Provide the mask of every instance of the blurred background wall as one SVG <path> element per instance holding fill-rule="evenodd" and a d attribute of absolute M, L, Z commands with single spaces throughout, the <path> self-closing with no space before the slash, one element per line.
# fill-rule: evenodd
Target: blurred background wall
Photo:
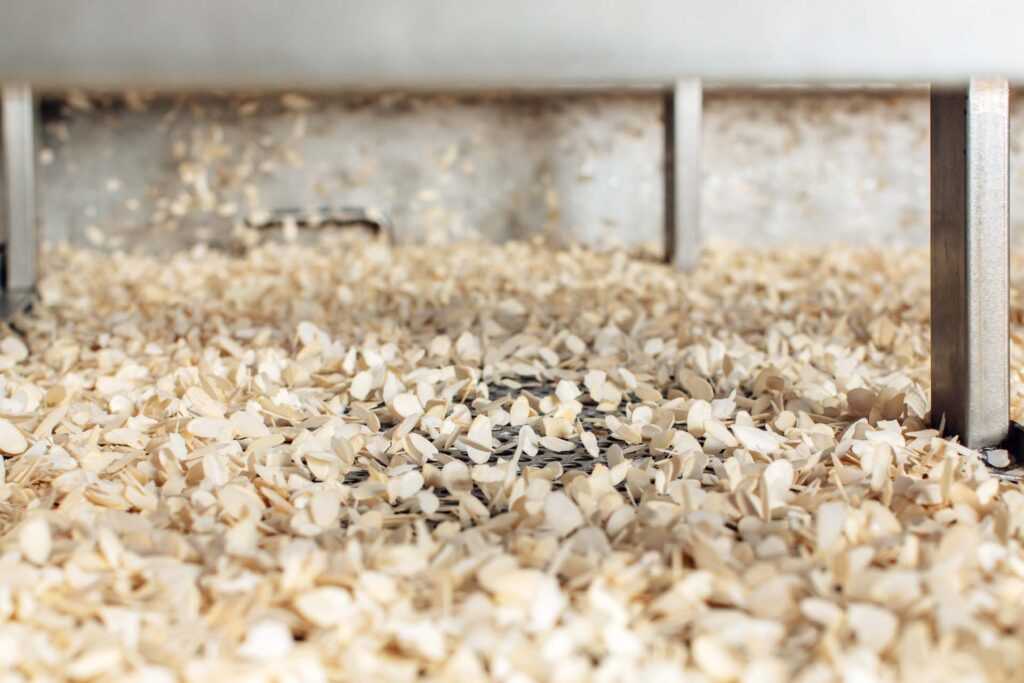
<path fill-rule="evenodd" d="M 41 212 L 47 239 L 106 248 L 166 249 L 203 241 L 226 243 L 236 222 L 266 209 L 325 205 L 372 206 L 388 212 L 400 240 L 433 241 L 479 236 L 502 240 L 542 232 L 594 244 L 661 244 L 664 221 L 662 96 L 650 93 L 489 96 L 309 96 L 305 95 L 168 97 L 103 97 L 74 93 L 44 100 L 40 163 Z M 925 92 L 708 92 L 704 112 L 702 223 L 706 236 L 761 246 L 795 243 L 928 243 L 928 104 Z M 1024 110 L 1016 105 L 1012 123 L 1011 197 L 1024 199 Z M 1010 205 L 1014 228 L 1024 219 Z"/>

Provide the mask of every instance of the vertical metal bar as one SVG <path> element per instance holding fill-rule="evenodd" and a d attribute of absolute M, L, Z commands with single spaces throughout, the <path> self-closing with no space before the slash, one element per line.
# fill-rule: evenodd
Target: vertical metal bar
<path fill-rule="evenodd" d="M 701 177 L 700 164 L 702 117 L 702 85 L 699 79 L 679 80 L 666 101 L 665 116 L 666 144 L 665 158 L 666 256 L 677 268 L 688 269 L 696 266 L 701 244 L 700 219 L 700 199 Z"/>
<path fill-rule="evenodd" d="M 1008 137 L 1008 85 L 1005 79 L 973 79 L 967 91 L 931 93 L 931 310 L 932 332 L 932 417 L 936 426 L 945 420 L 947 435 L 959 435 L 962 443 L 972 448 L 996 447 L 1004 443 L 1009 430 L 1008 233 Z"/>
<path fill-rule="evenodd" d="M 35 180 L 35 107 L 33 94 L 30 85 L 4 85 L 2 92 L 2 138 L 4 169 L 5 210 L 3 218 L 3 240 L 6 257 L 4 287 L 10 292 L 28 292 L 35 287 L 37 275 L 37 226 Z"/>

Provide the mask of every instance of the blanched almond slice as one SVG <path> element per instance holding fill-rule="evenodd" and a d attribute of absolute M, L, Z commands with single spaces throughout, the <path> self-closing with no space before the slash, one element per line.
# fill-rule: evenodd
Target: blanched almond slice
<path fill-rule="evenodd" d="M 492 428 L 489 418 L 485 415 L 479 415 L 472 421 L 467 435 L 463 442 L 470 459 L 479 464 L 487 461 L 490 457 L 493 444 Z"/>
<path fill-rule="evenodd" d="M 414 394 L 408 393 L 401 393 L 395 396 L 389 407 L 397 415 L 402 418 L 406 418 L 424 411 L 418 399 Z"/>
<path fill-rule="evenodd" d="M 435 457 L 439 450 L 428 440 L 419 434 L 415 433 L 410 433 L 405 438 L 406 449 L 421 463 L 427 462 Z"/>
<path fill-rule="evenodd" d="M 15 336 L 7 336 L 0 343 L 0 353 L 18 362 L 25 360 L 29 354 L 28 348 L 22 340 Z"/>
<path fill-rule="evenodd" d="M 548 436 L 540 437 L 539 442 L 542 447 L 555 452 L 569 452 L 575 449 L 575 445 L 570 441 L 556 437 Z"/>
<path fill-rule="evenodd" d="M 34 516 L 22 524 L 18 532 L 18 546 L 25 557 L 35 564 L 40 565 L 47 561 L 50 555 L 52 546 L 52 538 L 49 524 L 41 516 Z"/>
<path fill-rule="evenodd" d="M 781 459 L 771 462 L 764 471 L 763 478 L 767 489 L 770 509 L 783 504 L 787 501 L 790 489 L 794 481 L 794 468 L 788 460 Z"/>
<path fill-rule="evenodd" d="M 520 395 L 514 401 L 509 411 L 510 415 L 510 425 L 518 427 L 528 423 L 531 416 L 531 409 L 529 402 L 525 396 Z"/>
<path fill-rule="evenodd" d="M 296 598 L 295 603 L 296 610 L 305 618 L 320 626 L 335 626 L 353 618 L 353 606 L 351 596 L 345 589 L 337 587 L 321 587 L 306 592 Z"/>
<path fill-rule="evenodd" d="M 19 429 L 6 419 L 0 418 L 0 449 L 4 454 L 13 455 L 17 455 L 23 453 L 28 447 L 27 441 Z"/>
<path fill-rule="evenodd" d="M 577 505 L 562 492 L 553 492 L 546 497 L 544 505 L 544 514 L 546 522 L 561 536 L 565 536 L 571 533 L 582 525 L 584 520 Z"/>
<path fill-rule="evenodd" d="M 350 386 L 350 394 L 357 400 L 363 401 L 368 397 L 369 393 L 372 388 L 373 378 L 370 372 L 364 370 L 360 372 L 354 377 Z"/>
<path fill-rule="evenodd" d="M 232 414 L 230 418 L 231 425 L 235 435 L 244 438 L 260 438 L 269 435 L 270 431 L 264 422 L 262 418 L 249 412 L 244 411 L 240 411 Z"/>
<path fill-rule="evenodd" d="M 190 433 L 201 438 L 215 439 L 224 441 L 230 439 L 232 432 L 232 423 L 226 419 L 206 417 L 201 417 L 190 420 L 187 425 L 187 428 Z"/>

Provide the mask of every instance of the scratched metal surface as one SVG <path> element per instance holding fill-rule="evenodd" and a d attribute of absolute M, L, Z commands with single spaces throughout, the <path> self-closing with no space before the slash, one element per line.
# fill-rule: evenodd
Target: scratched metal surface
<path fill-rule="evenodd" d="M 310 112 L 287 111 L 275 97 L 180 97 L 153 100 L 144 112 L 121 106 L 94 106 L 89 112 L 56 103 L 45 108 L 40 175 L 41 214 L 48 239 L 111 248 L 179 249 L 200 240 L 225 243 L 239 214 L 223 215 L 235 205 L 236 210 L 328 203 L 375 205 L 392 215 L 400 239 L 441 241 L 475 236 L 501 240 L 547 232 L 591 243 L 661 244 L 664 218 L 661 98 L 651 93 L 611 95 L 486 97 L 404 96 L 319 97 Z M 928 244 L 928 109 L 926 93 L 812 93 L 710 92 L 705 99 L 701 200 L 703 234 L 756 246 L 870 242 Z M 1011 104 L 1011 208 L 1024 193 L 1024 104 L 1019 97 Z M 210 202 L 197 202 L 199 182 L 207 182 Z M 198 165 L 208 168 L 205 181 L 187 175 Z M 1010 218 L 1016 228 L 1024 219 L 1019 211 Z"/>
<path fill-rule="evenodd" d="M 93 103 L 91 111 L 56 105 L 45 108 L 40 192 L 47 237 L 82 244 L 109 247 L 177 248 L 201 240 L 225 242 L 234 224 L 249 210 L 327 204 L 376 206 L 390 215 L 399 240 L 440 241 L 478 236 L 502 240 L 546 232 L 587 241 L 661 242 L 663 217 L 661 97 L 650 94 L 450 98 L 439 97 L 320 98 L 310 111 L 288 110 L 277 97 L 177 98 L 153 101 L 145 111 Z"/>

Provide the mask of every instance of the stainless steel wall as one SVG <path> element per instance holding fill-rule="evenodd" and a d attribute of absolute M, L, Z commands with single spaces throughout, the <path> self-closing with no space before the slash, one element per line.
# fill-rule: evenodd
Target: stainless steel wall
<path fill-rule="evenodd" d="M 41 210 L 47 239 L 107 247 L 173 248 L 201 240 L 224 243 L 241 217 L 266 208 L 325 204 L 374 205 L 391 214 L 400 239 L 441 241 L 479 235 L 496 240 L 547 232 L 590 243 L 660 244 L 664 222 L 662 100 L 657 94 L 606 95 L 461 97 L 429 96 L 143 98 L 103 102 L 77 94 L 45 106 L 40 176 Z M 925 94 L 788 93 L 709 93 L 705 103 L 701 224 L 707 236 L 762 246 L 799 242 L 926 242 L 928 202 L 927 101 Z M 1012 196 L 1024 197 L 1024 157 L 1019 143 L 1024 117 L 1013 117 Z"/>
<path fill-rule="evenodd" d="M 440 240 L 482 235 L 500 240 L 541 232 L 557 232 L 591 242 L 612 238 L 628 242 L 660 240 L 663 217 L 661 100 L 655 96 L 475 98 L 419 97 L 332 98 L 315 103 L 291 95 L 285 98 L 175 99 L 130 107 L 88 105 L 79 96 L 46 117 L 41 178 L 43 211 L 47 237 L 115 246 L 184 244 L 199 239 L 222 240 L 241 217 L 264 208 L 326 204 L 372 205 L 392 216 L 400 239 Z"/>
<path fill-rule="evenodd" d="M 977 75 L 998 74 L 1024 84 L 1024 69 L 1018 28 L 1024 21 L 1024 6 L 1011 0 L 859 0 L 853 7 L 837 2 L 734 0 L 725 3 L 672 0 L 434 0 L 425 3 L 406 0 L 305 0 L 296 3 L 273 0 L 129 0 L 34 0 L 4 2 L 0 34 L 0 81 L 64 87 L 145 87 L 183 89 L 210 87 L 361 89 L 436 89 L 582 85 L 591 86 L 669 86 L 682 77 L 735 85 L 774 83 L 935 83 L 960 86 Z"/>

